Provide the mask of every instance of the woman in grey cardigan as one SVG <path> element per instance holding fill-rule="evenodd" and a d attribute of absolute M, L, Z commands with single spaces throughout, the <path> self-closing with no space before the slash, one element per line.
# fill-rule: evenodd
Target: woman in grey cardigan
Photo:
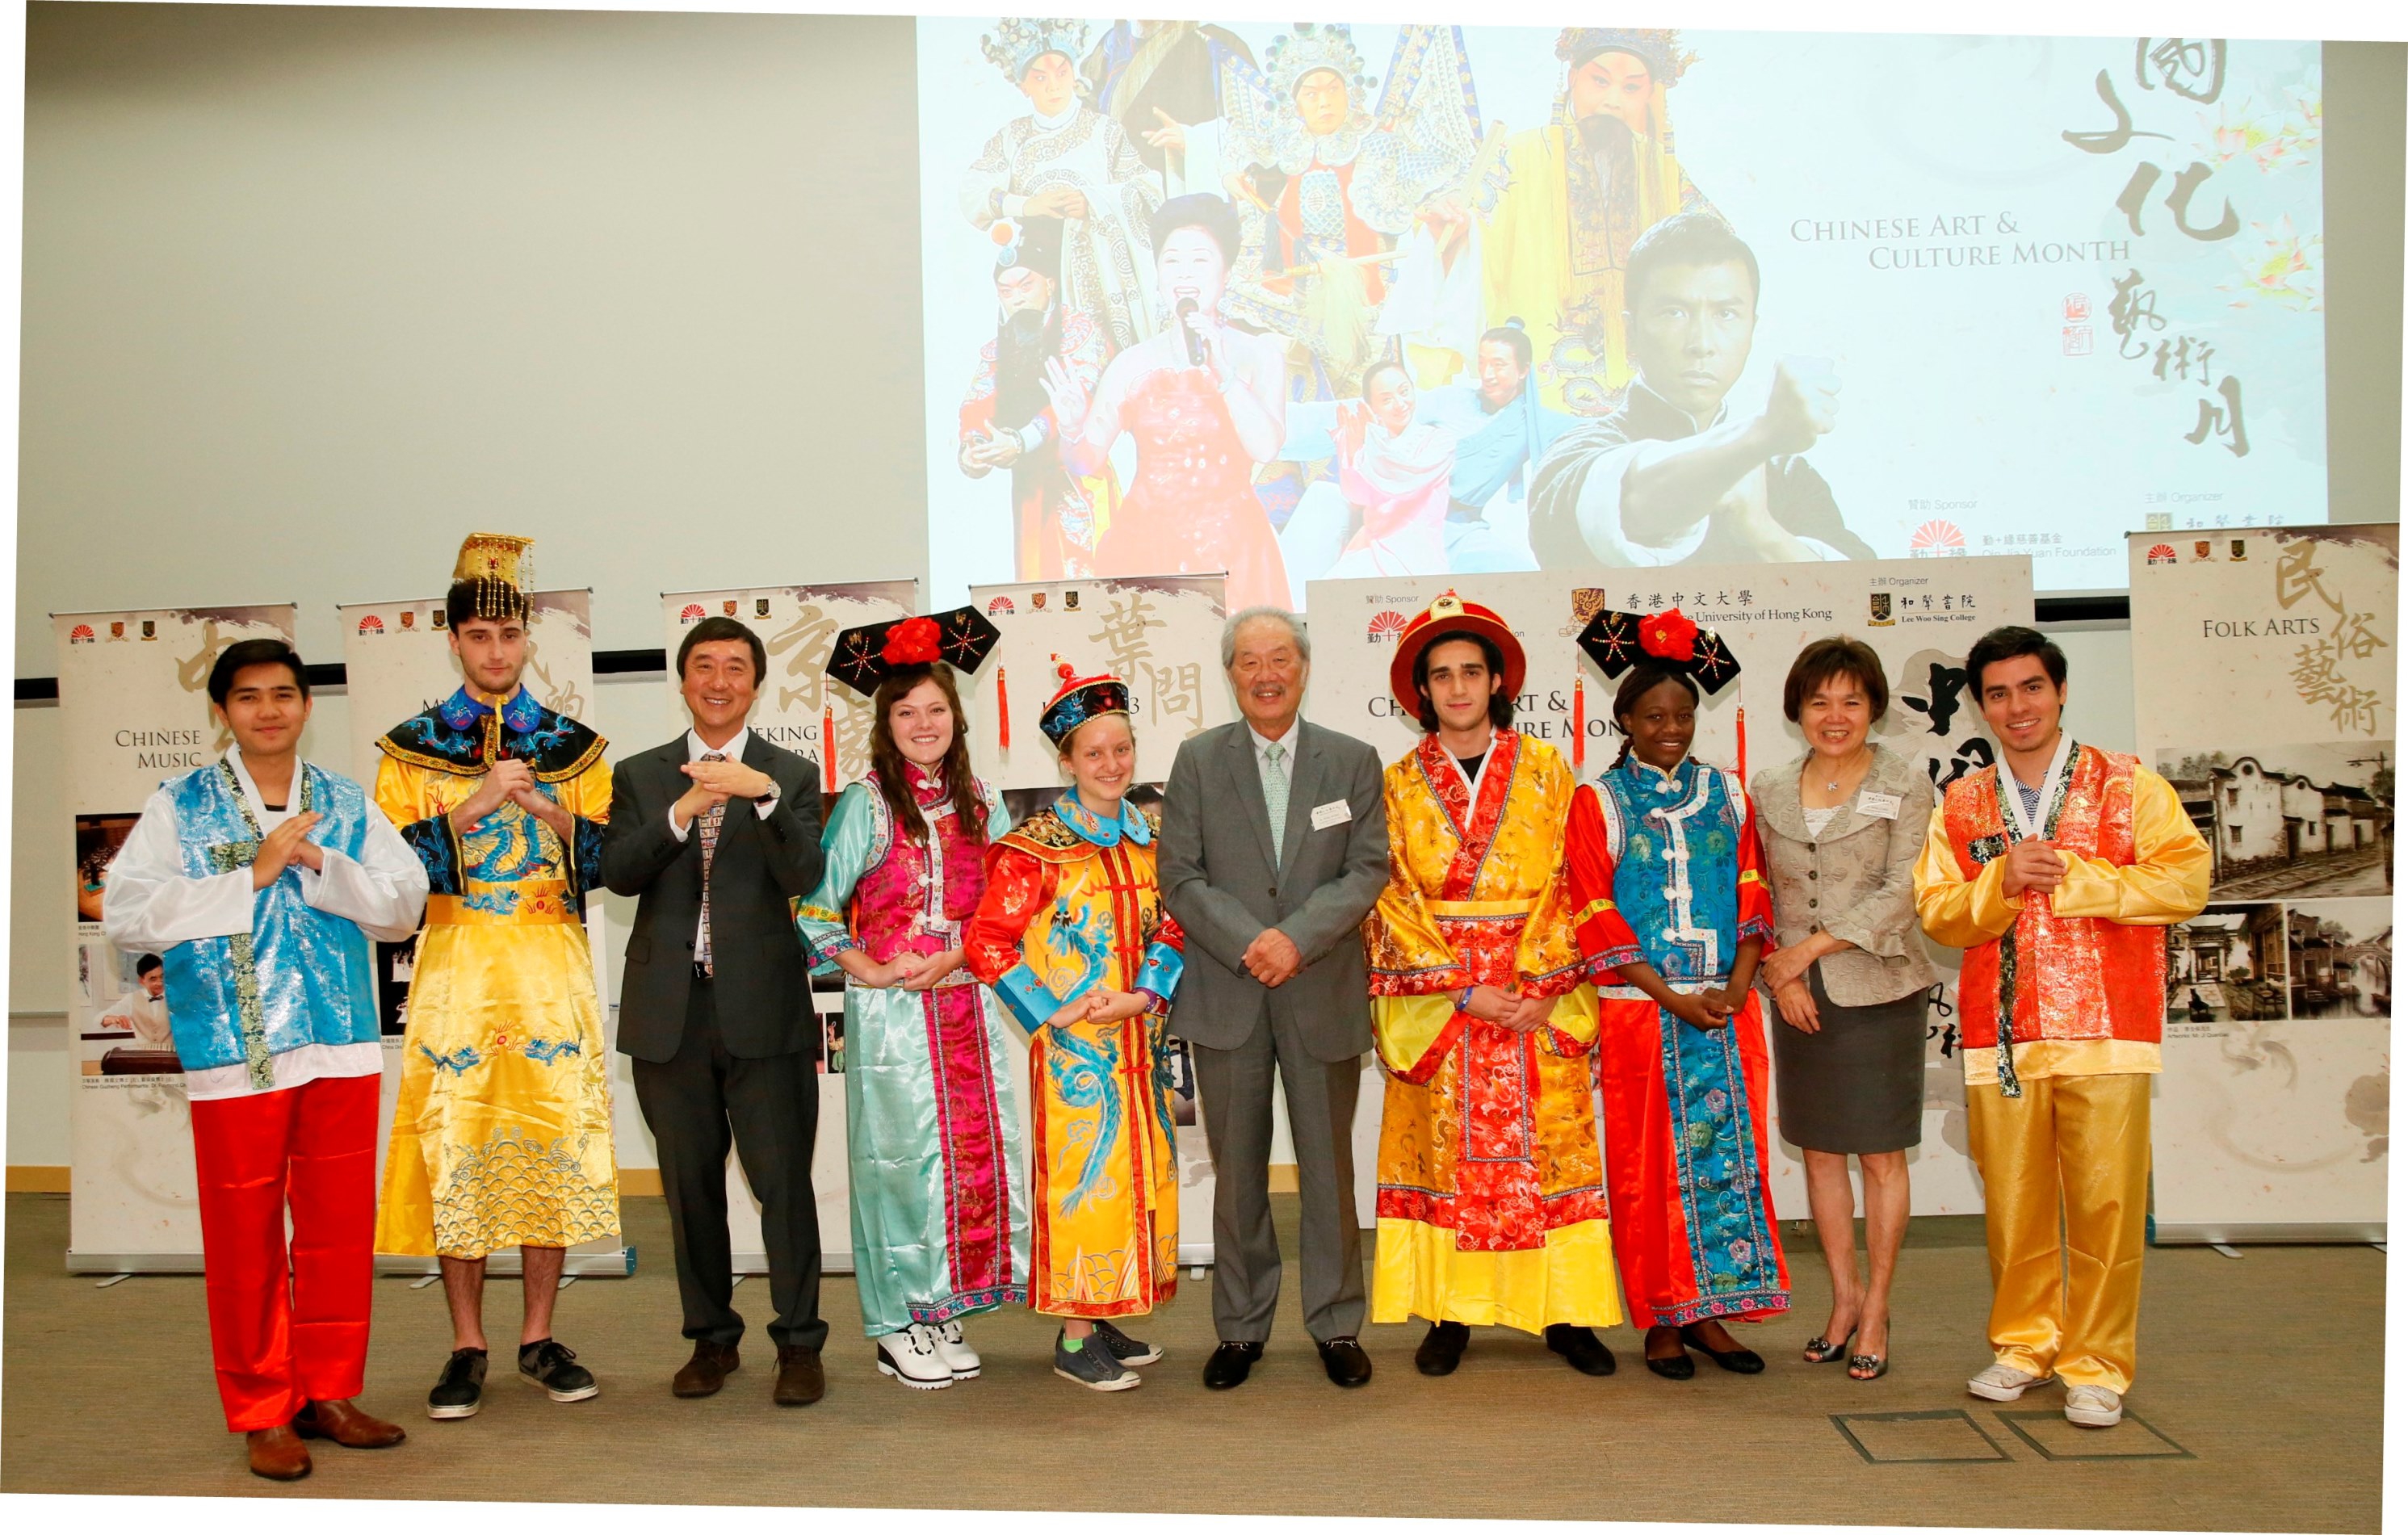
<path fill-rule="evenodd" d="M 1934 801 L 1934 789 L 1919 766 L 1870 741 L 1870 732 L 1886 710 L 1887 689 L 1879 657 L 1859 639 L 1833 635 L 1802 650 L 1784 682 L 1784 710 L 1811 747 L 1802 760 L 1760 771 L 1752 788 L 1771 887 L 1779 944 L 1757 972 L 1787 1027 L 1772 1030 L 1780 1132 L 1804 1152 L 1810 1202 L 1831 1280 L 1832 1308 L 1822 1334 L 1806 1344 L 1807 1361 L 1825 1364 L 1847 1356 L 1850 1377 L 1868 1381 L 1886 1373 L 1890 1284 L 1910 1209 L 1905 1151 L 1920 1141 L 1927 993 L 1938 979 L 1923 950 L 1912 880 Z M 1848 1155 L 1857 1155 L 1864 1178 L 1869 1275 L 1859 1278 L 1854 1254 L 1855 1198 L 1848 1173 Z"/>

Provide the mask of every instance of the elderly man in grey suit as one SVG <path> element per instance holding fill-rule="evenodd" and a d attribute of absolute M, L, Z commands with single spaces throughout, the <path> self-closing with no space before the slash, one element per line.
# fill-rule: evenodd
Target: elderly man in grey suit
<path fill-rule="evenodd" d="M 1241 1384 L 1264 1350 L 1280 1286 L 1282 1262 L 1268 1201 L 1274 1068 L 1283 1086 L 1298 1171 L 1304 1318 L 1330 1380 L 1344 1387 L 1368 1383 L 1372 1367 L 1355 1339 L 1366 1311 L 1359 1222 L 1354 1210 L 1352 1133 L 1363 1054 L 1372 1044 L 1360 925 L 1388 880 L 1388 849 L 1379 759 L 1370 744 L 1298 720 L 1310 665 L 1310 643 L 1294 616 L 1277 608 L 1251 608 L 1232 616 L 1223 633 L 1222 659 L 1244 717 L 1182 742 L 1165 790 L 1158 865 L 1165 901 L 1187 934 L 1186 962 L 1168 1026 L 1190 1044 L 1215 1172 L 1213 1308 L 1219 1344 L 1202 1372 L 1210 1389 Z"/>

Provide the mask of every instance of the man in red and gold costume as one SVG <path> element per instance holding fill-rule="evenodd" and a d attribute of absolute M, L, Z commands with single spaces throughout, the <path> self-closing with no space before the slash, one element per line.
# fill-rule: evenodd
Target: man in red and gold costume
<path fill-rule="evenodd" d="M 1427 733 L 1383 774 L 1391 881 L 1364 925 L 1376 1048 L 1387 1080 L 1378 1165 L 1378 1238 L 1371 1320 L 1398 1323 L 1416 1313 L 1433 1323 L 1415 1357 L 1422 1373 L 1443 1376 L 1457 1367 L 1472 1325 L 1503 1325 L 1536 1333 L 1583 1373 L 1611 1374 L 1613 1357 L 1589 1328 L 1620 1321 L 1588 1054 L 1597 1040 L 1598 1005 L 1572 933 L 1562 859 L 1562 834 L 1576 782 L 1558 752 L 1510 727 L 1526 668 L 1523 648 L 1499 615 L 1448 591 L 1405 628 L 1390 672 L 1393 696 Z"/>
<path fill-rule="evenodd" d="M 2163 927 L 2199 913 L 2208 896 L 2211 854 L 2169 783 L 2130 756 L 2075 743 L 2061 729 L 2067 669 L 2062 651 L 2037 631 L 2008 625 L 1982 637 L 1966 662 L 1983 713 L 2001 749 L 2000 761 L 1951 783 L 1934 814 L 1914 881 L 1920 921 L 1933 940 L 1967 951 L 1959 982 L 1971 1149 L 1985 1183 L 1986 1237 L 1995 1295 L 1987 1330 L 1997 1361 L 1968 1382 L 1975 1397 L 2006 1402 L 2054 1378 L 2064 1381 L 2069 1422 L 2100 1428 L 2116 1424 L 2134 1371 L 2150 1159 L 2148 1079 L 2158 1071 L 2166 965 Z"/>

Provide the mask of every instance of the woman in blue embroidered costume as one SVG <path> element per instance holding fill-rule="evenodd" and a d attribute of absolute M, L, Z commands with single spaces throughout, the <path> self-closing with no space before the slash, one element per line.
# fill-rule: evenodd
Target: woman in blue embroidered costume
<path fill-rule="evenodd" d="M 988 883 L 966 938 L 967 961 L 1030 1034 L 1034 1227 L 1030 1270 L 1032 1308 L 1066 1319 L 1055 1346 L 1055 1372 L 1096 1390 L 1117 1390 L 1139 1384 L 1126 1365 L 1151 1363 L 1161 1352 L 1123 1333 L 1111 1319 L 1147 1313 L 1176 1288 L 1178 1188 L 1162 1025 L 1182 969 L 1183 935 L 1162 903 L 1155 864 L 1158 818 L 1123 798 L 1136 773 L 1127 686 L 1112 676 L 1081 678 L 1062 664 L 1063 684 L 1039 719 L 1073 780 L 1071 790 L 1000 839 L 988 854 Z"/>
<path fill-rule="evenodd" d="M 1755 817 L 1738 776 L 1690 756 L 1700 684 L 1716 691 L 1739 672 L 1727 646 L 1673 610 L 1654 615 L 1599 612 L 1579 639 L 1609 678 L 1621 677 L 1612 717 L 1626 742 L 1614 765 L 1575 796 L 1566 838 L 1579 945 L 1595 966 L 1600 998 L 1599 1076 L 1605 1112 L 1609 1198 L 1626 1306 L 1634 1325 L 1647 1327 L 1645 1359 L 1651 1371 L 1676 1380 L 1693 1375 L 1692 1347 L 1736 1373 L 1760 1372 L 1764 1360 L 1731 1339 L 1721 1318 L 1752 1319 L 1787 1309 L 1787 1281 L 1767 1184 L 1766 1041 L 1752 977 L 1772 930 Z"/>
<path fill-rule="evenodd" d="M 865 1331 L 875 1342 L 879 1370 L 910 1387 L 938 1389 L 980 1373 L 981 1359 L 963 1336 L 961 1318 L 1028 1298 L 1028 1228 L 1021 1123 L 1010 1099 L 1005 1024 L 993 996 L 964 966 L 964 927 L 986 887 L 985 851 L 1010 825 L 998 793 L 973 776 L 953 668 L 975 671 L 997 633 L 974 607 L 945 613 L 849 630 L 838 637 L 829 673 L 872 701 L 871 773 L 839 796 L 822 841 L 826 859 L 820 886 L 796 909 L 798 928 L 820 970 L 845 973 L 846 1097 L 853 1262 Z"/>

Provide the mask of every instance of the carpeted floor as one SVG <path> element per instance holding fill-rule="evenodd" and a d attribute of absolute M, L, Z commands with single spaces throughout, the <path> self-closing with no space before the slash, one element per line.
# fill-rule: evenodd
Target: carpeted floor
<path fill-rule="evenodd" d="M 1606 1333 L 1623 1367 L 1609 1380 L 1577 1376 L 1529 1337 L 1481 1331 L 1457 1375 L 1430 1381 L 1412 1369 L 1420 1324 L 1369 1328 L 1375 1381 L 1343 1396 L 1323 1378 L 1297 1318 L 1294 1265 L 1269 1354 L 1244 1389 L 1207 1394 L 1197 1374 L 1212 1341 L 1208 1278 L 1135 1330 L 1168 1349 L 1140 1390 L 1105 1397 L 1050 1374 L 1050 1326 L 1024 1311 L 974 1320 L 985 1376 L 937 1393 L 908 1392 L 875 1373 L 848 1277 L 827 1281 L 829 1397 L 808 1410 L 773 1408 L 762 1281 L 736 1292 L 753 1323 L 741 1372 L 713 1399 L 677 1401 L 666 1382 L 684 1356 L 660 1198 L 626 1199 L 626 1230 L 641 1259 L 635 1278 L 578 1281 L 561 1298 L 557 1332 L 601 1378 L 597 1399 L 562 1407 L 513 1379 L 501 1354 L 480 1417 L 437 1425 L 422 1403 L 449 1346 L 439 1289 L 380 1279 L 366 1406 L 407 1424 L 410 1442 L 386 1453 L 319 1449 L 316 1474 L 287 1487 L 251 1478 L 217 1409 L 199 1278 L 133 1278 L 105 1289 L 64 1273 L 65 1198 L 7 1196 L 0 1490 L 1246 1513 L 2363 1531 L 2379 1528 L 2384 1255 L 2369 1248 L 2255 1248 L 2236 1261 L 2201 1248 L 2150 1254 L 2140 1379 L 2122 1427 L 2097 1433 L 2066 1427 L 2054 1386 L 2007 1409 L 1968 1398 L 1961 1381 L 1985 1362 L 1985 1266 L 1975 1220 L 1917 1221 L 1902 1268 L 1891 1375 L 1870 1384 L 1797 1360 L 1828 1298 L 1811 1235 L 1786 1227 L 1798 1311 L 1741 1336 L 1773 1362 L 1755 1379 L 1701 1369 L 1684 1384 L 1647 1375 L 1629 1328 Z M 487 1306 L 495 1338 L 515 1337 L 516 1281 L 495 1281 Z M 1108 1433 L 1111 1456 L 1061 1453 L 1066 1448 Z M 1281 1199 L 1284 1246 L 1293 1253 L 1294 1200 Z M 137 1415 L 139 1455 L 118 1431 Z"/>

